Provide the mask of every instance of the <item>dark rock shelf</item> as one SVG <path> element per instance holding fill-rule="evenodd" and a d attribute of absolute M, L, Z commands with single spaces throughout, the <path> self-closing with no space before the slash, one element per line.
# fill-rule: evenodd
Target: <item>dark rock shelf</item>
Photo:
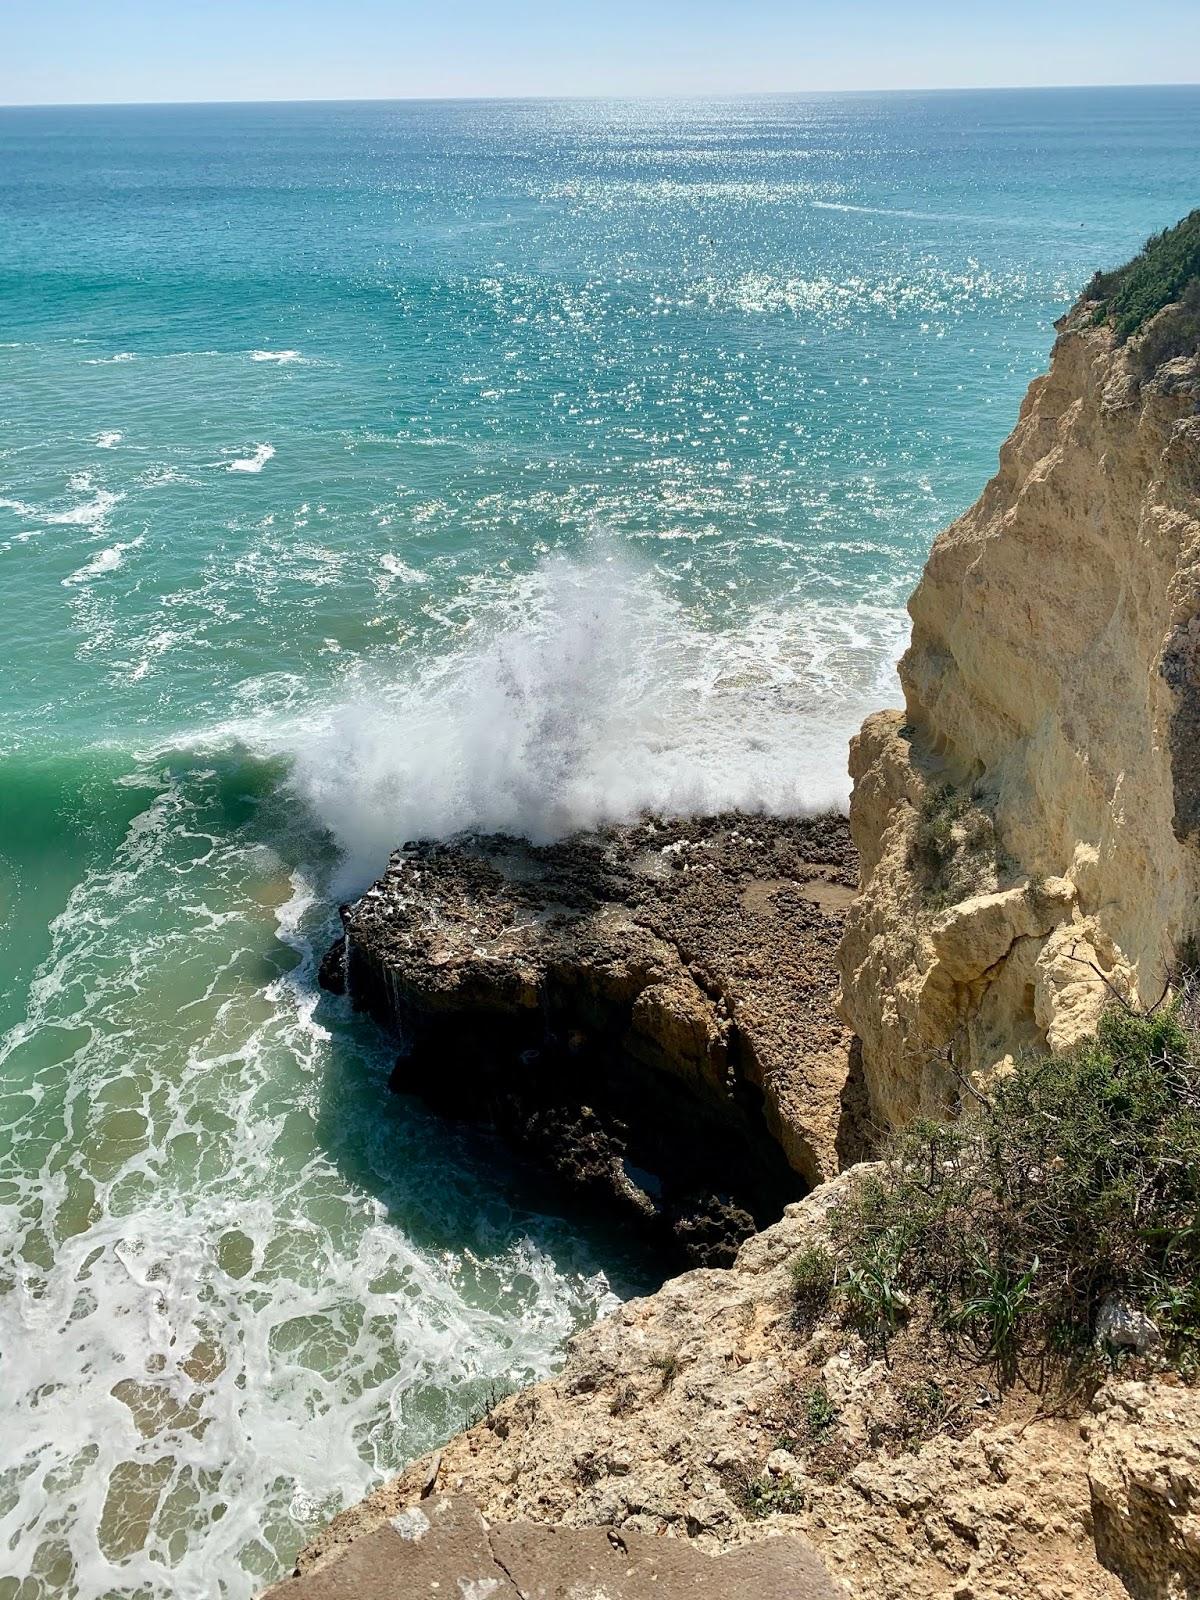
<path fill-rule="evenodd" d="M 372 890 L 342 912 L 345 934 L 322 963 L 321 983 L 349 995 L 402 1041 L 392 1087 L 416 1094 L 446 1115 L 491 1122 L 525 1154 L 574 1187 L 615 1207 L 689 1265 L 725 1265 L 745 1238 L 857 1152 L 861 1142 L 851 1035 L 833 1012 L 834 952 L 856 878 L 846 821 L 839 816 L 787 820 L 728 815 L 684 821 L 647 820 L 538 847 L 503 835 L 407 844 Z"/>

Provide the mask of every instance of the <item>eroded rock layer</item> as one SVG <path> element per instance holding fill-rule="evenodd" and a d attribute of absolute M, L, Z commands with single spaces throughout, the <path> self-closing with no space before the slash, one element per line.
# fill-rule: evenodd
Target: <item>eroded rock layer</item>
<path fill-rule="evenodd" d="M 1049 372 L 1032 384 L 994 477 L 975 506 L 938 538 L 911 603 L 912 643 L 900 666 L 906 709 L 870 717 L 852 746 L 852 830 L 860 855 L 861 889 L 840 952 L 844 1014 L 861 1038 L 873 1112 L 885 1124 L 944 1108 L 958 1095 L 962 1074 L 987 1073 L 1022 1048 L 1062 1048 L 1092 1030 L 1110 988 L 1142 1004 L 1156 1001 L 1198 919 L 1200 868 L 1200 359 L 1186 308 L 1168 306 L 1124 346 L 1081 305 L 1061 325 Z"/>
<path fill-rule="evenodd" d="M 373 889 L 343 912 L 345 938 L 322 970 L 327 986 L 347 985 L 355 1001 L 396 1032 L 404 1046 L 393 1083 L 451 1114 L 489 1119 L 557 1175 L 622 1208 L 686 1260 L 711 1264 L 731 1260 L 742 1238 L 779 1215 L 784 1204 L 834 1173 L 859 1136 L 850 1033 L 833 1011 L 834 955 L 855 879 L 846 821 L 838 817 L 789 820 L 729 816 L 667 823 L 649 820 L 539 848 L 504 836 L 405 846 Z"/>

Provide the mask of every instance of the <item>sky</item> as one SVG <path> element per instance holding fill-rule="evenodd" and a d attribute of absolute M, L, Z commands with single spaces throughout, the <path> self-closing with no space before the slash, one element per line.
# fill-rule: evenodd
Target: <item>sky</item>
<path fill-rule="evenodd" d="M 0 104 L 245 100 L 740 93 L 774 91 L 1195 82 L 1200 76 L 1200 0 L 1121 0 L 845 0 L 818 5 L 805 0 L 459 0 L 0 0 Z"/>

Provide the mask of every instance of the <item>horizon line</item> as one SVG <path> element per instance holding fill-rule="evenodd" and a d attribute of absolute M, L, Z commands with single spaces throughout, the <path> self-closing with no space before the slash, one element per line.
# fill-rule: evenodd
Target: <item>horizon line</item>
<path fill-rule="evenodd" d="M 161 99 L 102 101 L 0 101 L 0 110 L 117 109 L 297 105 L 495 104 L 618 101 L 622 102 L 757 99 L 849 96 L 1080 92 L 1090 90 L 1167 90 L 1200 88 L 1200 79 L 1163 82 L 1107 83 L 935 85 L 916 87 L 801 89 L 686 90 L 623 92 L 366 96 L 302 96 L 242 97 L 231 99 Z"/>

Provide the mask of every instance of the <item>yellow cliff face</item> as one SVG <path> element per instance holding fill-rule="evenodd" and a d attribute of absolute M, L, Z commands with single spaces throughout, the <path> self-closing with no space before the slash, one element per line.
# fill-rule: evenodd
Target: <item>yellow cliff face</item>
<path fill-rule="evenodd" d="M 842 1013 L 861 1038 L 873 1115 L 887 1125 L 949 1107 L 962 1093 L 964 1077 L 987 1077 L 1021 1048 L 1061 1048 L 1092 1029 L 1110 987 L 1144 1005 L 1158 999 L 1182 945 L 1200 926 L 1200 358 L 1195 339 L 1171 337 L 1184 308 L 1166 307 L 1124 346 L 1081 305 L 1061 325 L 1049 373 L 1032 383 L 995 475 L 974 507 L 938 537 L 910 606 L 913 641 L 900 666 L 906 709 L 870 717 L 851 747 L 851 828 L 861 856 L 861 890 L 839 950 Z M 1191 353 L 1156 359 L 1183 342 Z"/>

